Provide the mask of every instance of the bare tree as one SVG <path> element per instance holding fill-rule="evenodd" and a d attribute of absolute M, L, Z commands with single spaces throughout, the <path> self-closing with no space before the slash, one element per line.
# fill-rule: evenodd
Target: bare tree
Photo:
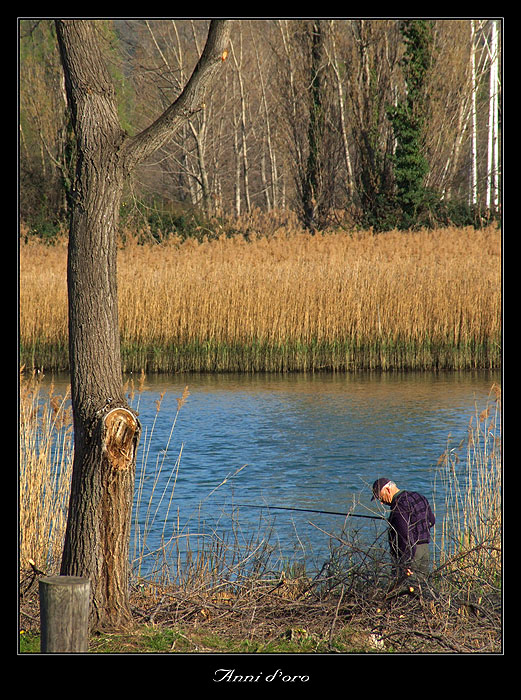
<path fill-rule="evenodd" d="M 469 202 L 472 206 L 476 207 L 478 202 L 477 155 L 477 121 L 476 98 L 477 89 L 476 76 L 476 52 L 475 39 L 476 31 L 474 18 L 470 22 L 470 45 L 471 81 L 471 102 L 472 106 L 471 111 L 472 120 L 471 129 L 471 152 L 470 157 L 471 161 L 470 168 L 470 174 Z"/>
<path fill-rule="evenodd" d="M 279 205 L 279 192 L 277 156 L 274 146 L 274 140 L 272 136 L 272 131 L 270 109 L 268 105 L 268 98 L 266 86 L 265 66 L 261 66 L 261 62 L 259 52 L 259 47 L 253 31 L 252 23 L 250 21 L 250 27 L 251 39 L 255 55 L 259 83 L 261 90 L 261 96 L 262 112 L 265 123 L 265 148 L 263 145 L 261 165 L 261 179 L 267 211 Z M 266 149 L 267 151 L 267 158 L 269 165 L 269 179 L 267 179 L 266 168 Z"/>
<path fill-rule="evenodd" d="M 392 170 L 392 155 L 396 146 L 387 115 L 387 107 L 395 103 L 398 87 L 398 68 L 400 57 L 399 29 L 395 20 L 375 20 L 353 19 L 348 24 L 351 41 L 346 47 L 346 69 L 350 79 L 346 81 L 347 110 L 352 124 L 354 190 L 353 194 L 365 224 L 378 225 L 387 215 L 389 197 L 393 187 Z"/>
<path fill-rule="evenodd" d="M 352 197 L 353 185 L 353 176 L 351 160 L 349 149 L 345 112 L 345 101 L 344 92 L 337 53 L 334 26 L 335 20 L 330 20 L 330 39 L 331 47 L 329 51 L 326 45 L 326 51 L 328 51 L 328 59 L 333 71 L 335 78 L 335 82 L 338 98 L 339 123 L 345 164 L 346 180 L 346 187 L 350 197 Z"/>
<path fill-rule="evenodd" d="M 247 129 L 246 100 L 243 76 L 243 38 L 241 33 L 239 37 L 239 47 L 235 49 L 233 42 L 231 42 L 231 52 L 236 71 L 240 97 L 240 143 L 238 155 L 241 160 L 246 211 L 249 212 L 251 208 L 249 181 L 250 176 L 249 169 L 247 138 Z"/>
<path fill-rule="evenodd" d="M 489 101 L 488 148 L 487 173 L 487 194 L 486 201 L 487 209 L 497 211 L 499 202 L 498 153 L 499 153 L 498 128 L 498 109 L 499 101 L 498 97 L 499 87 L 498 54 L 498 36 L 496 20 L 491 20 L 490 39 L 490 46 L 489 50 L 490 58 Z"/>
<path fill-rule="evenodd" d="M 61 569 L 63 575 L 87 576 L 91 580 L 93 625 L 97 627 L 122 625 L 130 620 L 128 597 L 130 520 L 134 481 L 136 452 L 140 431 L 139 420 L 126 403 L 122 383 L 116 278 L 116 229 L 125 178 L 138 164 L 158 149 L 200 106 L 205 88 L 214 78 L 222 62 L 230 31 L 230 21 L 215 20 L 211 23 L 205 47 L 191 76 L 180 95 L 153 123 L 135 136 L 129 137 L 122 128 L 118 116 L 115 91 L 100 48 L 97 20 L 56 20 L 56 28 L 77 145 L 77 161 L 68 249 L 69 343 L 75 448 L 68 520 Z"/>

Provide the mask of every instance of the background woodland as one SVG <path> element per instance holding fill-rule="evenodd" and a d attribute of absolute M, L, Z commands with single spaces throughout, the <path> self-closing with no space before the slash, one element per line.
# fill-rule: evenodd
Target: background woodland
<path fill-rule="evenodd" d="M 307 230 L 371 228 L 377 232 L 399 228 L 483 225 L 500 214 L 501 38 L 500 20 L 292 19 L 236 20 L 220 80 L 209 88 L 203 105 L 161 151 L 141 165 L 128 184 L 121 215 L 122 225 L 144 230 L 157 240 L 171 233 L 183 237 L 209 234 L 210 221 L 246 218 L 259 212 L 294 217 Z M 49 239 L 65 227 L 76 165 L 74 140 L 52 20 L 28 19 L 20 21 L 20 139 L 20 212 L 25 231 Z M 96 22 L 118 93 L 120 117 L 130 135 L 148 126 L 179 95 L 204 46 L 209 21 L 198 19 L 104 19 Z"/>

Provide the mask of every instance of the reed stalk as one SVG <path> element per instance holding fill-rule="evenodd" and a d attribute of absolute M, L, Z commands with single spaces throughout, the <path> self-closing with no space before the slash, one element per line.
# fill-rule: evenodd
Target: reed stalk
<path fill-rule="evenodd" d="M 72 416 L 68 401 L 68 393 L 64 396 L 56 395 L 52 386 L 44 393 L 37 375 L 22 372 L 20 382 L 20 404 L 19 527 L 20 538 L 19 553 L 21 566 L 26 566 L 31 559 L 40 571 L 56 570 L 60 563 L 66 524 L 73 456 Z"/>
<path fill-rule="evenodd" d="M 444 493 L 444 517 L 436 532 L 436 541 L 439 563 L 442 568 L 449 563 L 450 568 L 456 568 L 460 576 L 464 576 L 473 581 L 485 581 L 499 584 L 501 576 L 502 530 L 502 457 L 501 434 L 501 389 L 493 384 L 487 406 L 481 410 L 477 409 L 469 421 L 467 437 L 456 446 L 451 446 L 450 435 L 447 449 L 439 459 L 435 487 Z"/>

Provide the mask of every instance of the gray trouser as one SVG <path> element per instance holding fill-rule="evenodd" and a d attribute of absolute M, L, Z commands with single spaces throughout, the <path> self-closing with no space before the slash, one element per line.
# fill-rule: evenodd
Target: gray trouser
<path fill-rule="evenodd" d="M 412 560 L 405 566 L 395 566 L 395 576 L 400 579 L 407 576 L 406 569 L 410 569 L 414 575 L 419 575 L 424 577 L 428 576 L 430 568 L 430 560 L 429 545 L 426 543 L 416 545 L 415 554 Z"/>
<path fill-rule="evenodd" d="M 425 576 L 429 574 L 430 565 L 429 546 L 427 543 L 416 545 L 415 555 L 409 567 L 415 574 L 419 574 Z"/>

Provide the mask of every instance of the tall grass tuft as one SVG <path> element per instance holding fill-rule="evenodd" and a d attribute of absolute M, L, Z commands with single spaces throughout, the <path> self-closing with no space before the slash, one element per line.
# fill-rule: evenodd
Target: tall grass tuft
<path fill-rule="evenodd" d="M 39 570 L 58 571 L 62 552 L 67 516 L 73 456 L 72 416 L 67 393 L 63 396 L 55 394 L 53 387 L 43 393 L 37 374 L 21 372 L 20 388 L 20 459 L 19 506 L 19 527 L 20 537 L 19 550 L 21 566 L 27 567 L 28 562 L 33 561 Z"/>
<path fill-rule="evenodd" d="M 177 409 L 170 430 L 166 445 L 157 455 L 153 477 L 147 471 L 150 449 L 155 439 L 154 431 L 164 394 L 162 393 L 156 403 L 156 412 L 150 430 L 145 429 L 141 452 L 141 461 L 137 482 L 136 495 L 133 514 L 134 523 L 133 532 L 133 560 L 137 577 L 141 577 L 142 569 L 148 558 L 153 557 L 157 558 L 157 552 L 148 549 L 148 536 L 156 524 L 156 520 L 160 509 L 163 503 L 167 503 L 166 509 L 162 511 L 163 524 L 161 540 L 164 545 L 166 525 L 168 521 L 174 495 L 182 452 L 182 446 L 179 452 L 174 467 L 170 472 L 162 489 L 158 489 L 158 485 L 165 472 L 165 463 L 173 433 L 180 411 L 189 396 L 188 387 L 185 387 L 183 394 L 177 401 Z M 153 481 L 148 498 L 148 502 L 144 503 L 143 489 L 145 482 L 149 477 Z M 142 514 L 142 506 L 146 506 L 144 520 Z"/>
<path fill-rule="evenodd" d="M 437 486 L 444 494 L 445 514 L 441 527 L 437 527 L 437 543 L 440 553 L 440 563 L 442 567 L 449 561 L 451 569 L 456 567 L 460 575 L 473 582 L 499 583 L 501 578 L 502 528 L 502 457 L 501 434 L 501 389 L 494 383 L 490 393 L 490 399 L 485 409 L 476 411 L 469 421 L 467 438 L 452 448 L 450 441 L 438 463 Z"/>
<path fill-rule="evenodd" d="M 500 366 L 501 283 L 501 232 L 493 226 L 479 231 L 470 228 L 412 232 L 393 231 L 383 234 L 337 232 L 309 235 L 288 224 L 270 233 L 213 236 L 203 240 L 170 238 L 161 244 L 140 244 L 138 237 L 127 234 L 119 252 L 118 276 L 123 370 L 136 372 L 229 371 L 250 372 L 380 369 L 385 370 L 494 368 Z M 21 345 L 23 360 L 29 367 L 67 368 L 66 250 L 63 243 L 50 247 L 31 242 L 21 246 Z"/>
<path fill-rule="evenodd" d="M 137 581 L 145 579 L 161 585 L 174 584 L 186 590 L 203 585 L 208 586 L 211 579 L 214 587 L 218 579 L 226 578 L 226 583 L 245 570 L 247 562 L 255 555 L 259 561 L 269 548 L 268 539 L 248 534 L 246 544 L 235 530 L 229 539 L 215 529 L 211 532 L 202 521 L 201 510 L 206 500 L 244 469 L 245 465 L 231 472 L 212 489 L 184 523 L 180 523 L 179 508 L 175 509 L 175 491 L 183 450 L 182 444 L 177 454 L 171 455 L 171 442 L 179 414 L 190 394 L 187 386 L 177 401 L 177 406 L 166 442 L 157 453 L 154 465 L 150 457 L 151 447 L 158 442 L 154 430 L 165 393 L 161 393 L 156 402 L 156 412 L 150 426 L 145 427 L 137 476 L 133 515 L 132 550 L 131 557 L 134 577 Z M 223 513 L 222 517 L 227 521 L 223 529 L 234 529 L 234 523 L 228 520 L 229 515 Z M 150 485 L 145 496 L 144 487 L 148 481 Z M 250 565 L 247 569 L 251 575 L 252 569 Z"/>

